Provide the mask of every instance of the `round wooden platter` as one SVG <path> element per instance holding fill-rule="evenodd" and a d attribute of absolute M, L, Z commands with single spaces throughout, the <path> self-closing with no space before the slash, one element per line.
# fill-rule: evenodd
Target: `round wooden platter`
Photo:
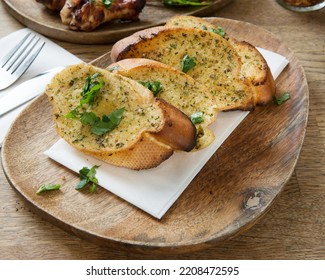
<path fill-rule="evenodd" d="M 115 246 L 121 249 L 132 249 L 144 252 L 182 252 L 202 249 L 229 238 L 249 228 L 265 213 L 291 176 L 298 158 L 305 134 L 308 112 L 308 88 L 303 69 L 293 53 L 276 37 L 262 28 L 246 23 L 224 19 L 209 18 L 209 20 L 223 26 L 229 35 L 241 40 L 245 39 L 255 45 L 283 55 L 291 62 L 277 79 L 277 90 L 278 94 L 288 91 L 292 98 L 281 106 L 271 104 L 265 107 L 259 107 L 249 114 L 211 158 L 161 220 L 156 219 L 101 188 L 96 193 L 78 192 L 73 188 L 79 181 L 78 175 L 46 157 L 43 152 L 58 140 L 52 120 L 51 107 L 45 95 L 40 96 L 19 116 L 12 126 L 3 144 L 2 155 L 4 172 L 13 188 L 29 202 L 32 209 L 43 217 L 59 227 L 82 238 L 108 246 Z M 63 183 L 63 189 L 39 195 L 34 194 L 39 185 L 51 182 Z M 93 62 L 99 66 L 107 66 L 109 62 L 109 53 Z"/>
<path fill-rule="evenodd" d="M 6 5 L 8 11 L 20 22 L 30 28 L 46 36 L 56 39 L 69 42 L 83 44 L 93 44 L 112 43 L 139 30 L 150 27 L 164 24 L 170 17 L 181 14 L 188 15 L 205 16 L 211 14 L 231 2 L 233 0 L 214 0 L 212 4 L 208 6 L 190 7 L 170 7 L 164 6 L 160 0 L 147 0 L 147 3 L 140 15 L 140 21 L 134 22 L 123 22 L 125 23 L 116 22 L 108 23 L 101 26 L 97 29 L 91 32 L 81 32 L 69 30 L 68 27 L 62 24 L 59 14 L 48 11 L 42 4 L 38 3 L 34 0 L 27 1 L 15 0 L 2 0 Z"/>

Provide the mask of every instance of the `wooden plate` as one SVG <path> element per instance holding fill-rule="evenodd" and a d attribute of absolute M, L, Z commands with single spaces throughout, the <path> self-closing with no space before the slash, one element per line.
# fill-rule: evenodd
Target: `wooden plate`
<path fill-rule="evenodd" d="M 279 93 L 288 91 L 292 98 L 281 106 L 271 104 L 265 107 L 260 107 L 251 113 L 230 136 L 212 157 L 172 207 L 161 220 L 155 219 L 105 190 L 100 188 L 97 193 L 79 192 L 73 188 L 79 180 L 77 175 L 46 157 L 43 152 L 58 140 L 51 117 L 51 108 L 46 96 L 41 96 L 30 105 L 15 121 L 3 144 L 2 155 L 4 172 L 13 188 L 29 202 L 33 210 L 52 223 L 69 232 L 96 243 L 127 249 L 135 249 L 144 251 L 157 250 L 164 252 L 171 250 L 178 252 L 201 249 L 239 233 L 253 225 L 255 221 L 265 213 L 291 176 L 298 158 L 305 134 L 308 111 L 308 88 L 303 69 L 293 53 L 276 37 L 262 28 L 246 23 L 225 19 L 210 18 L 209 20 L 223 26 L 230 35 L 240 39 L 245 39 L 255 45 L 284 55 L 291 62 L 277 80 L 277 89 Z M 63 184 L 62 190 L 36 195 L 35 192 L 41 183 L 59 182 Z M 93 62 L 99 66 L 106 66 L 109 61 L 109 53 Z"/>
<path fill-rule="evenodd" d="M 167 7 L 162 4 L 160 0 L 147 0 L 147 4 L 140 15 L 140 21 L 129 23 L 108 23 L 91 32 L 78 32 L 69 30 L 68 27 L 62 24 L 59 14 L 50 12 L 44 8 L 45 7 L 34 0 L 27 1 L 15 0 L 3 0 L 8 10 L 15 18 L 28 27 L 42 34 L 52 38 L 74 43 L 87 44 L 97 44 L 114 42 L 139 30 L 157 25 L 162 25 L 172 16 L 181 14 L 190 15 L 205 16 L 211 14 L 231 2 L 233 0 L 214 0 L 214 3 L 208 6 L 196 7 Z"/>

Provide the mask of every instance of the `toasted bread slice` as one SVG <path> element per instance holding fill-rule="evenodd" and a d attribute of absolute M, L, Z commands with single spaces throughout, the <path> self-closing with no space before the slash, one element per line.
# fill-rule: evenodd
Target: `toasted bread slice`
<path fill-rule="evenodd" d="M 132 58 L 119 61 L 107 67 L 114 72 L 137 81 L 148 86 L 155 84 L 160 87 L 153 94 L 157 97 L 161 98 L 179 109 L 189 117 L 192 118 L 197 130 L 197 138 L 196 149 L 201 149 L 206 147 L 212 143 L 215 138 L 214 133 L 207 127 L 215 121 L 218 112 L 215 100 L 215 98 L 204 85 L 200 84 L 188 75 L 178 70 L 167 65 L 153 60 L 138 58 Z"/>
<path fill-rule="evenodd" d="M 250 110 L 254 108 L 253 92 L 249 81 L 242 80 L 240 74 L 242 64 L 240 58 L 235 50 L 228 41 L 216 34 L 208 31 L 190 28 L 158 27 L 155 27 L 140 31 L 115 43 L 111 52 L 111 57 L 113 62 L 128 58 L 146 58 L 155 60 L 171 66 L 185 72 L 197 81 L 207 86 L 215 96 L 217 101 L 218 107 L 223 110 L 233 110 L 237 109 L 246 110 Z"/>
<path fill-rule="evenodd" d="M 253 89 L 255 93 L 255 101 L 256 105 L 265 105 L 272 101 L 275 94 L 276 90 L 275 82 L 270 69 L 266 61 L 259 51 L 255 47 L 249 43 L 244 41 L 238 41 L 234 38 L 230 38 L 229 40 L 241 58 L 243 63 L 242 68 L 242 74 L 244 78 L 249 79 L 254 86 Z"/>
<path fill-rule="evenodd" d="M 174 150 L 190 151 L 195 147 L 196 139 L 196 129 L 188 117 L 178 109 L 161 99 L 153 97 L 152 92 L 135 81 L 117 74 L 85 64 L 79 64 L 68 67 L 61 72 L 54 76 L 51 83 L 47 86 L 46 92 L 53 107 L 53 114 L 58 134 L 70 144 L 79 150 L 114 165 L 135 169 L 143 169 L 155 167 L 171 156 Z M 86 89 L 94 94 L 89 96 L 84 93 Z M 113 113 L 117 111 L 121 113 L 119 117 Z M 101 131 L 109 126 L 108 131 Z"/>
<path fill-rule="evenodd" d="M 241 59 L 242 63 L 241 76 L 253 83 L 254 97 L 256 105 L 265 105 L 271 101 L 275 93 L 275 82 L 271 72 L 264 58 L 258 50 L 254 46 L 247 42 L 243 41 L 239 41 L 233 38 L 229 38 L 228 34 L 221 28 L 201 18 L 192 16 L 187 16 L 179 15 L 181 16 L 176 16 L 167 21 L 166 26 L 184 27 L 188 27 L 205 30 L 219 34 L 220 34 L 227 38 L 237 52 Z"/>
<path fill-rule="evenodd" d="M 169 19 L 166 23 L 165 26 L 170 27 L 185 27 L 198 29 L 202 30 L 206 30 L 217 34 L 228 40 L 229 38 L 228 34 L 226 32 L 221 26 L 217 26 L 202 18 L 194 16 L 178 15 L 179 16 L 174 16 Z"/>

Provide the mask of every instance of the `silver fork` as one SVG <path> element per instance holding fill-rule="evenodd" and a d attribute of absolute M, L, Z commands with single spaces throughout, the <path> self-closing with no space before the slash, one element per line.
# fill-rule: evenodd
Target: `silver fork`
<path fill-rule="evenodd" d="M 30 66 L 41 51 L 45 44 L 43 40 L 34 34 L 30 33 L 26 34 L 22 40 L 11 50 L 4 56 L 0 60 L 0 90 L 4 89 L 12 84 L 21 77 Z"/>

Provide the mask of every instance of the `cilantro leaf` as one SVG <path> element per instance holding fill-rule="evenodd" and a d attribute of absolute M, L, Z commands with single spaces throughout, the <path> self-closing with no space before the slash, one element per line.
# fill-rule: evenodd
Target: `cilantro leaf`
<path fill-rule="evenodd" d="M 66 118 L 79 119 L 81 115 L 81 113 L 77 110 L 79 109 L 85 104 L 92 106 L 100 92 L 100 89 L 103 87 L 104 83 L 103 81 L 100 82 L 96 81 L 92 82 L 93 80 L 99 76 L 101 74 L 97 72 L 92 75 L 87 77 L 84 85 L 82 89 L 81 96 L 82 97 L 80 101 L 79 105 L 72 110 L 65 116 Z"/>
<path fill-rule="evenodd" d="M 196 66 L 196 62 L 194 57 L 192 58 L 190 57 L 186 54 L 181 61 L 181 68 L 182 72 L 186 73 L 190 70 Z"/>
<path fill-rule="evenodd" d="M 86 125 L 88 125 L 92 126 L 101 119 L 92 112 L 86 112 L 82 114 L 81 113 L 80 119 L 79 117 L 80 122 Z"/>
<path fill-rule="evenodd" d="M 96 73 L 95 73 L 92 75 L 87 77 L 86 80 L 86 81 L 83 87 L 82 92 L 84 93 L 88 91 L 92 80 L 96 78 L 100 75 L 97 71 Z"/>
<path fill-rule="evenodd" d="M 88 182 L 89 182 L 87 178 L 83 178 L 85 179 L 81 179 L 77 186 L 74 188 L 78 190 L 81 189 L 85 186 L 86 186 Z"/>
<path fill-rule="evenodd" d="M 39 194 L 47 191 L 56 190 L 60 189 L 61 185 L 59 184 L 49 184 L 45 185 L 41 185 L 37 191 L 36 194 Z"/>
<path fill-rule="evenodd" d="M 102 0 L 103 5 L 107 8 L 105 9 L 109 9 L 114 1 L 115 0 Z"/>
<path fill-rule="evenodd" d="M 202 122 L 204 121 L 203 114 L 202 112 L 197 112 L 193 113 L 190 117 L 190 118 L 193 124 L 197 124 Z"/>
<path fill-rule="evenodd" d="M 112 114 L 107 115 L 103 115 L 102 119 L 92 112 L 87 112 L 81 113 L 76 110 L 78 109 L 75 109 L 69 112 L 66 116 L 66 118 L 70 118 L 79 120 L 82 124 L 91 126 L 90 132 L 94 134 L 100 136 L 111 131 L 117 127 L 120 123 L 121 122 L 123 113 L 125 109 L 123 107 L 121 108 L 116 110 L 111 113 Z"/>
<path fill-rule="evenodd" d="M 282 93 L 284 94 L 278 97 L 273 97 L 273 102 L 278 105 L 280 105 L 284 103 L 285 102 L 290 99 L 290 96 L 288 92 L 284 92 L 286 93 Z"/>
<path fill-rule="evenodd" d="M 221 27 L 217 27 L 217 29 L 212 28 L 208 31 L 210 31 L 219 35 L 222 37 L 225 37 L 225 32 L 223 28 Z"/>
<path fill-rule="evenodd" d="M 79 119 L 81 115 L 81 113 L 77 110 L 82 106 L 78 106 L 72 110 L 67 114 L 64 116 L 69 119 L 69 118 L 74 119 Z"/>
<path fill-rule="evenodd" d="M 153 95 L 155 96 L 159 95 L 158 94 L 163 88 L 162 84 L 158 81 L 152 81 L 154 82 L 148 81 L 140 81 L 138 82 L 147 88 L 151 91 L 152 91 Z"/>
<path fill-rule="evenodd" d="M 90 132 L 94 134 L 100 136 L 114 129 L 118 125 L 119 125 L 122 119 L 122 115 L 124 111 L 124 108 L 117 109 L 109 115 L 103 115 L 102 119 L 92 112 L 82 112 L 78 111 L 84 106 L 82 105 L 88 104 L 91 108 L 94 104 L 96 99 L 99 94 L 101 89 L 105 83 L 102 81 L 92 81 L 96 78 L 101 74 L 97 72 L 92 75 L 87 77 L 81 93 L 82 97 L 78 106 L 71 110 L 69 113 L 65 115 L 66 118 L 79 120 L 82 124 L 91 126 Z"/>
<path fill-rule="evenodd" d="M 101 118 L 103 119 L 98 119 L 93 125 L 92 123 L 91 131 L 93 134 L 98 135 L 102 135 L 111 131 L 117 126 L 119 125 L 122 119 L 122 116 L 125 109 L 123 107 L 114 111 L 109 115 L 105 115 Z"/>
<path fill-rule="evenodd" d="M 75 188 L 76 190 L 80 190 L 84 188 L 87 184 L 91 183 L 89 187 L 89 190 L 92 192 L 96 191 L 98 180 L 95 176 L 96 174 L 96 169 L 100 166 L 95 165 L 89 169 L 88 167 L 84 167 L 80 170 L 79 171 L 80 181 Z"/>
<path fill-rule="evenodd" d="M 201 25 L 203 26 L 201 27 L 203 31 L 204 30 L 209 31 L 219 35 L 219 36 L 224 37 L 225 37 L 225 32 L 223 28 L 219 26 L 218 25 L 217 29 L 213 28 L 208 29 L 205 25 Z"/>
<path fill-rule="evenodd" d="M 82 94 L 82 98 L 80 102 L 80 105 L 88 104 L 92 107 L 94 103 L 97 96 L 99 95 L 100 91 L 104 84 L 104 83 L 102 80 L 101 82 L 95 81 L 95 82 L 91 84 L 88 86 L 88 90 L 84 92 L 83 90 Z"/>

